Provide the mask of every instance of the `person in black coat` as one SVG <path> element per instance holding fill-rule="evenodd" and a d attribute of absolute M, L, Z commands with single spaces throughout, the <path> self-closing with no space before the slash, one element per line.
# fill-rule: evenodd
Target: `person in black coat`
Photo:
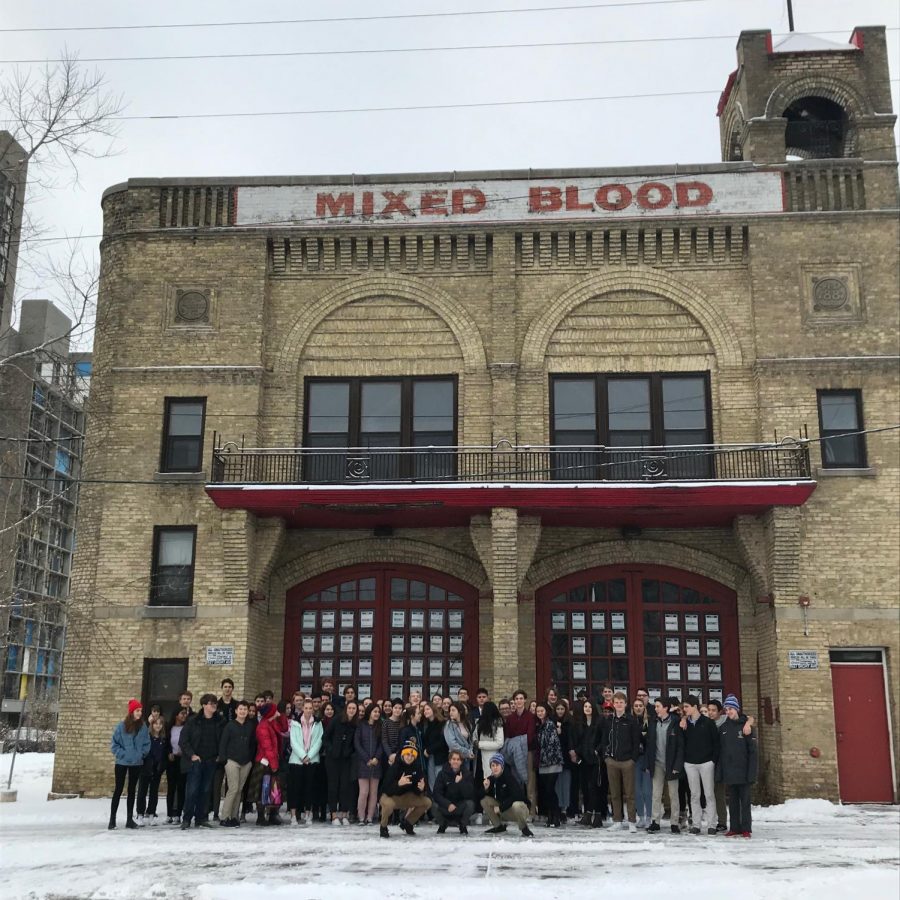
<path fill-rule="evenodd" d="M 332 821 L 338 821 L 343 825 L 349 824 L 348 818 L 351 810 L 355 809 L 354 794 L 355 781 L 354 762 L 354 740 L 357 724 L 357 702 L 350 700 L 341 711 L 333 716 L 324 733 L 322 755 L 324 759 L 327 777 L 328 805 L 331 812 Z"/>
<path fill-rule="evenodd" d="M 426 782 L 424 770 L 421 764 L 419 750 L 415 744 L 409 742 L 402 746 L 385 774 L 380 801 L 381 807 L 381 821 L 380 836 L 386 838 L 390 837 L 387 825 L 395 809 L 407 810 L 406 816 L 401 818 L 400 827 L 410 836 L 414 836 L 413 826 L 418 819 L 432 807 L 432 802 L 426 793 Z"/>
<path fill-rule="evenodd" d="M 239 827 L 239 807 L 244 785 L 250 773 L 256 750 L 255 734 L 257 725 L 256 721 L 249 718 L 249 704 L 245 699 L 236 704 L 236 718 L 224 725 L 220 740 L 218 762 L 225 772 L 226 788 L 220 824 L 225 827 Z"/>
<path fill-rule="evenodd" d="M 182 730 L 179 743 L 182 752 L 181 767 L 186 776 L 185 802 L 183 811 L 181 829 L 190 828 L 191 818 L 195 819 L 197 827 L 212 827 L 207 820 L 209 799 L 219 751 L 222 725 L 216 714 L 217 700 L 214 694 L 204 694 L 201 698 L 201 711 L 189 719 Z"/>
<path fill-rule="evenodd" d="M 467 825 L 475 809 L 475 789 L 474 778 L 470 771 L 463 771 L 463 761 L 459 750 L 450 751 L 448 762 L 437 775 L 432 793 L 434 802 L 434 816 L 438 823 L 438 833 L 443 834 L 451 823 L 457 824 L 461 835 L 468 834 Z"/>
<path fill-rule="evenodd" d="M 708 834 L 716 834 L 717 816 L 715 802 L 715 771 L 719 755 L 719 730 L 713 721 L 699 712 L 699 697 L 690 694 L 685 701 L 686 714 L 680 723 L 685 735 L 685 770 L 691 794 L 691 834 L 700 834 L 702 830 L 702 817 L 706 813 Z M 701 805 L 701 792 L 707 799 L 705 811 Z"/>
<path fill-rule="evenodd" d="M 716 780 L 728 786 L 728 797 L 730 824 L 726 836 L 751 837 L 752 829 L 750 795 L 752 785 L 756 782 L 758 773 L 758 743 L 756 734 L 752 730 L 749 736 L 745 734 L 746 716 L 742 716 L 739 700 L 731 693 L 726 698 L 724 705 L 727 721 L 719 728 L 720 750 L 716 773 Z"/>
<path fill-rule="evenodd" d="M 600 733 L 602 718 L 595 704 L 590 699 L 583 699 L 581 707 L 581 714 L 576 716 L 572 739 L 573 761 L 577 767 L 582 799 L 583 815 L 580 823 L 585 826 L 601 828 L 606 813 L 599 808 L 599 767 L 600 763 L 597 752 L 600 741 Z"/>
<path fill-rule="evenodd" d="M 519 826 L 522 835 L 526 837 L 534 836 L 527 823 L 529 813 L 525 789 L 511 767 L 507 765 L 503 755 L 498 753 L 490 758 L 490 775 L 483 780 L 485 795 L 481 802 L 482 808 L 489 818 L 492 826 L 486 830 L 485 834 L 498 834 L 507 831 L 507 822 L 513 822 Z"/>
<path fill-rule="evenodd" d="M 652 821 L 648 833 L 659 833 L 662 814 L 662 797 L 664 785 L 668 788 L 671 812 L 671 833 L 680 833 L 679 820 L 680 815 L 679 782 L 684 766 L 684 738 L 677 715 L 670 712 L 671 698 L 663 697 L 655 700 L 655 716 L 648 729 L 644 759 L 653 778 Z"/>
<path fill-rule="evenodd" d="M 601 746 L 607 769 L 614 821 L 632 832 L 636 832 L 636 809 L 634 797 L 634 767 L 642 752 L 640 724 L 626 709 L 627 699 L 624 693 L 616 692 L 613 698 L 614 714 L 603 721 L 601 732 Z M 624 823 L 624 807 L 627 807 L 628 825 Z"/>

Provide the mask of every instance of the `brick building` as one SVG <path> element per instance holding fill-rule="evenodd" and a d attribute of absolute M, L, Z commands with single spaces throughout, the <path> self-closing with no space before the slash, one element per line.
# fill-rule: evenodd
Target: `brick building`
<path fill-rule="evenodd" d="M 130 484 L 84 484 L 75 578 L 84 613 L 69 631 L 63 686 L 74 701 L 88 698 L 97 720 L 85 731 L 82 701 L 63 705 L 55 777 L 56 789 L 104 793 L 110 782 L 107 736 L 129 695 L 169 703 L 183 686 L 212 691 L 229 674 L 242 694 L 316 687 L 324 676 L 378 696 L 486 685 L 495 697 L 556 684 L 565 695 L 604 684 L 707 697 L 734 690 L 759 717 L 764 761 L 760 795 L 895 800 L 897 702 L 884 687 L 898 680 L 898 431 L 864 431 L 898 424 L 897 172 L 884 29 L 861 28 L 843 45 L 796 36 L 773 48 L 769 32 L 744 32 L 719 108 L 723 163 L 643 169 L 455 173 L 335 178 L 135 179 L 105 192 L 101 289 L 85 476 Z M 866 765 L 858 766 L 858 715 L 864 716 Z"/>

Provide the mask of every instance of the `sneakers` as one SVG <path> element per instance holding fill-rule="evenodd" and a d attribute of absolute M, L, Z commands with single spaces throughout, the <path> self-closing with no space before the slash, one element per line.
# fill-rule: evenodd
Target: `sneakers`
<path fill-rule="evenodd" d="M 591 827 L 594 813 L 591 811 L 585 811 L 582 817 L 577 824 L 587 827 Z"/>
<path fill-rule="evenodd" d="M 690 834 L 695 835 L 700 835 L 701 831 L 700 827 L 692 826 L 690 829 Z"/>
<path fill-rule="evenodd" d="M 716 836 L 718 832 L 716 828 L 712 827 L 708 828 L 707 832 L 709 836 Z"/>
<path fill-rule="evenodd" d="M 337 826 L 339 827 L 342 823 L 340 818 L 333 818 L 331 821 L 332 826 Z"/>
<path fill-rule="evenodd" d="M 748 831 L 741 833 L 741 837 L 749 839 L 752 837 L 752 833 Z"/>
<path fill-rule="evenodd" d="M 503 833 L 507 831 L 507 825 L 503 824 L 499 824 L 488 829 L 483 833 L 492 835 L 497 834 Z M 525 826 L 525 830 L 527 830 L 527 826 Z"/>
<path fill-rule="evenodd" d="M 629 829 L 629 825 L 630 823 L 623 821 L 619 823 L 617 823 L 619 827 L 620 830 L 624 831 Z"/>
<path fill-rule="evenodd" d="M 723 833 L 727 831 L 726 825 L 720 822 L 716 827 L 716 831 L 719 833 Z"/>
<path fill-rule="evenodd" d="M 729 830 L 725 832 L 725 837 L 733 837 L 742 836 L 742 832 L 732 831 L 734 830 Z"/>
<path fill-rule="evenodd" d="M 370 824 L 368 819 L 360 819 L 357 823 L 358 826 L 366 826 Z"/>
<path fill-rule="evenodd" d="M 671 825 L 671 833 L 674 834 L 680 834 L 681 830 L 679 826 L 675 824 Z"/>
<path fill-rule="evenodd" d="M 628 832 L 632 834 L 636 834 L 638 829 L 635 823 L 629 822 L 628 825 Z"/>
<path fill-rule="evenodd" d="M 221 819 L 219 823 L 221 827 L 239 827 L 240 823 L 236 818 L 229 818 L 227 819 Z"/>
<path fill-rule="evenodd" d="M 149 821 L 144 823 L 151 826 L 155 826 L 159 824 L 158 821 L 158 816 L 155 814 L 153 814 L 147 817 L 146 817 Z"/>
<path fill-rule="evenodd" d="M 308 823 L 299 815 L 290 820 L 290 824 L 295 827 L 302 826 Z"/>
<path fill-rule="evenodd" d="M 480 827 L 483 823 L 483 814 L 478 813 L 473 819 L 472 824 Z"/>
<path fill-rule="evenodd" d="M 349 822 L 348 817 L 344 816 L 342 817 L 341 817 L 339 821 L 341 826 L 349 826 Z"/>
<path fill-rule="evenodd" d="M 166 820 L 165 824 L 170 825 L 176 822 L 176 820 L 172 817 L 170 816 L 166 818 Z"/>
<path fill-rule="evenodd" d="M 385 838 L 390 838 L 390 834 L 387 826 L 380 826 L 380 837 Z"/>
<path fill-rule="evenodd" d="M 207 819 L 197 820 L 194 827 L 201 828 L 212 828 L 213 826 L 211 822 Z"/>
<path fill-rule="evenodd" d="M 600 813 L 595 812 L 592 817 L 591 826 L 593 828 L 603 828 L 604 826 L 602 817 Z"/>
<path fill-rule="evenodd" d="M 311 811 L 307 811 L 304 818 L 306 825 L 312 824 L 313 816 Z"/>
<path fill-rule="evenodd" d="M 526 825 L 521 828 L 521 835 L 524 837 L 534 837 L 533 832 L 529 829 L 527 825 Z"/>
<path fill-rule="evenodd" d="M 647 828 L 648 833 L 657 833 L 661 830 L 659 823 L 654 821 L 649 825 L 648 830 Z"/>
<path fill-rule="evenodd" d="M 190 821 L 188 820 L 183 820 L 180 826 L 181 831 L 182 830 L 189 830 L 190 828 Z"/>

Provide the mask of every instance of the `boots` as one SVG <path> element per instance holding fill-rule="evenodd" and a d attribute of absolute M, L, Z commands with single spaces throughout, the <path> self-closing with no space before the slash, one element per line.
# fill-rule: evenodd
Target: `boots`
<path fill-rule="evenodd" d="M 579 823 L 581 825 L 585 827 L 591 827 L 594 813 L 591 811 L 585 810 L 585 811 Z"/>
<path fill-rule="evenodd" d="M 278 826 L 284 824 L 283 820 L 279 817 L 277 808 L 273 808 L 269 815 L 268 820 L 268 824 L 274 826 Z"/>
<path fill-rule="evenodd" d="M 593 815 L 591 825 L 592 828 L 603 828 L 603 820 L 601 814 L 596 811 Z"/>
<path fill-rule="evenodd" d="M 116 817 L 115 813 L 111 814 L 108 826 L 108 830 L 112 830 L 116 829 Z"/>
<path fill-rule="evenodd" d="M 266 812 L 265 807 L 261 804 L 257 804 L 257 817 L 256 824 L 259 826 L 266 826 L 269 824 L 266 817 Z"/>

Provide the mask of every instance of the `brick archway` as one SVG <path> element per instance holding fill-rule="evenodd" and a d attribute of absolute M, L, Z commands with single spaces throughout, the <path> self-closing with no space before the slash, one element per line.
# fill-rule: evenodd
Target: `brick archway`
<path fill-rule="evenodd" d="M 478 588 L 449 575 L 422 566 L 375 563 L 336 568 L 294 586 L 287 592 L 284 635 L 283 686 L 286 696 L 298 689 L 308 692 L 320 689 L 323 679 L 332 679 L 339 693 L 347 683 L 355 687 L 361 697 L 408 696 L 411 690 L 420 690 L 424 695 L 454 693 L 461 686 L 473 691 L 478 681 Z"/>
<path fill-rule="evenodd" d="M 625 690 L 631 698 L 639 687 L 647 687 L 651 696 L 699 694 L 703 700 L 741 691 L 737 598 L 735 592 L 719 582 L 669 566 L 624 564 L 582 570 L 545 585 L 536 592 L 535 617 L 538 691 L 554 683 L 563 696 L 573 697 L 583 688 L 596 698 L 604 682 Z"/>

